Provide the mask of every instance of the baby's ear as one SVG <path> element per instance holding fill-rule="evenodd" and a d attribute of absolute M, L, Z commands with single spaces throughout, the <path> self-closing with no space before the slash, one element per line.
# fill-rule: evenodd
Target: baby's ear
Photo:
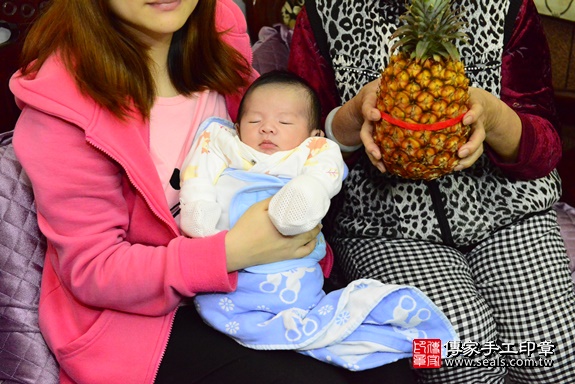
<path fill-rule="evenodd" d="M 240 127 L 238 122 L 237 121 L 234 125 L 234 128 L 237 132 L 239 136 L 240 131 Z"/>
<path fill-rule="evenodd" d="M 323 131 L 319 129 L 315 129 L 311 131 L 310 136 L 311 137 L 317 136 L 320 137 L 324 137 L 325 135 Z"/>

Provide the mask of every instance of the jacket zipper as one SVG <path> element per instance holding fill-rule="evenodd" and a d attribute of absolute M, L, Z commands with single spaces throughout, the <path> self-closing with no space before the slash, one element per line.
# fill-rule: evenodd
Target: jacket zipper
<path fill-rule="evenodd" d="M 176 236 L 181 235 L 175 231 L 171 224 L 160 215 L 152 205 L 147 197 L 140 188 L 139 188 L 131 177 L 124 164 L 101 147 L 95 143 L 91 140 L 87 138 L 87 142 L 95 148 L 100 151 L 113 160 L 122 166 L 122 167 L 126 172 L 127 177 L 131 184 L 140 194 L 144 199 L 147 205 L 153 213 L 157 218 L 168 226 Z M 172 317 L 170 321 L 170 325 L 168 330 L 166 342 L 162 349 L 157 365 L 154 372 L 152 383 L 153 384 L 156 380 L 158 374 L 159 368 L 164 357 L 171 334 L 173 326 L 178 308 L 177 306 L 173 313 Z"/>
<path fill-rule="evenodd" d="M 169 227 L 175 236 L 180 236 L 180 233 L 173 228 L 172 224 L 163 218 L 152 205 L 148 198 L 143 192 L 136 184 L 132 178 L 124 165 L 120 161 L 105 150 L 91 140 L 87 138 L 87 142 L 95 148 L 100 151 L 113 160 L 122 166 L 122 167 L 126 172 L 127 177 L 131 184 L 140 194 L 143 197 L 146 204 L 157 218 Z"/>
<path fill-rule="evenodd" d="M 154 372 L 152 383 L 153 384 L 155 383 L 159 372 L 159 369 L 165 355 L 167 348 L 171 335 L 171 334 L 179 306 L 173 311 L 172 319 L 171 317 L 168 333 L 168 337 L 164 346 L 163 347 L 156 366 Z"/>

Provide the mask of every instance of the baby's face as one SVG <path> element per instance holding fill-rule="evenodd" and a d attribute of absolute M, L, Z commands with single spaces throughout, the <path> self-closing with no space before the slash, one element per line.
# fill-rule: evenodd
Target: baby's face
<path fill-rule="evenodd" d="M 309 125 L 309 98 L 305 91 L 295 86 L 266 84 L 254 90 L 244 102 L 244 113 L 239 123 L 239 134 L 242 141 L 251 147 L 263 153 L 272 154 L 279 151 L 291 150 L 303 142 L 306 138 L 310 137 L 311 131 Z"/>

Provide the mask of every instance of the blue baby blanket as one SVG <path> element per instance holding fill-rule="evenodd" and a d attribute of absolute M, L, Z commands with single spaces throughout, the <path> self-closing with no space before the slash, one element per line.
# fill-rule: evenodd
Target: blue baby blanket
<path fill-rule="evenodd" d="M 209 325 L 235 339 L 238 343 L 254 349 L 269 350 L 294 350 L 325 362 L 352 370 L 366 370 L 412 356 L 412 340 L 418 338 L 441 339 L 443 345 L 448 341 L 456 341 L 458 338 L 451 324 L 440 310 L 418 289 L 411 287 L 385 284 L 372 279 L 362 279 L 354 281 L 345 288 L 325 294 L 322 289 L 323 277 L 319 265 L 315 267 L 300 267 L 283 272 L 267 274 L 240 272 L 237 291 L 231 293 L 203 294 L 196 296 L 195 302 L 199 313 Z"/>
<path fill-rule="evenodd" d="M 323 273 L 318 263 L 325 255 L 326 246 L 324 236 L 319 233 L 315 250 L 304 258 L 251 267 L 238 273 L 237 291 L 229 293 L 198 294 L 195 298 L 195 305 L 205 322 L 243 345 L 254 349 L 269 350 L 294 350 L 322 361 L 352 370 L 366 370 L 412 356 L 412 341 L 417 338 L 441 339 L 443 345 L 448 341 L 457 341 L 458 337 L 450 323 L 441 311 L 418 289 L 406 286 L 387 285 L 372 279 L 362 279 L 354 281 L 344 288 L 327 294 L 323 291 Z M 272 176 L 227 169 L 224 174 L 247 181 L 247 187 L 237 191 L 229 208 L 230 228 L 249 206 L 276 193 L 288 180 Z"/>

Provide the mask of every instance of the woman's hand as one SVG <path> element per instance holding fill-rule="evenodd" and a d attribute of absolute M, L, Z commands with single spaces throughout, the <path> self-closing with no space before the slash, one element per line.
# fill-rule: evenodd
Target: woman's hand
<path fill-rule="evenodd" d="M 360 137 L 368 157 L 373 165 L 379 169 L 382 173 L 387 171 L 383 163 L 380 149 L 373 139 L 373 135 L 375 128 L 374 124 L 380 120 L 381 120 L 381 114 L 377 107 L 377 90 L 381 79 L 378 79 L 369 83 L 361 89 L 357 96 L 362 99 L 361 110 L 363 117 L 363 122 L 360 133 Z"/>
<path fill-rule="evenodd" d="M 518 115 L 507 105 L 494 95 L 482 89 L 471 87 L 469 89 L 470 98 L 469 102 L 470 108 L 463 118 L 463 124 L 471 125 L 471 135 L 467 143 L 459 149 L 458 155 L 461 159 L 455 170 L 461 170 L 469 167 L 474 164 L 484 151 L 483 142 L 487 143 L 502 160 L 510 162 L 514 161 L 517 157 L 521 132 L 521 121 Z"/>
<path fill-rule="evenodd" d="M 471 108 L 466 113 L 462 121 L 463 125 L 471 125 L 471 134 L 467 142 L 458 150 L 457 154 L 460 159 L 459 163 L 454 170 L 459 171 L 471 167 L 480 157 L 484 151 L 483 143 L 486 137 L 486 134 L 484 122 L 485 118 L 483 102 L 481 101 L 483 97 L 482 92 L 487 92 L 476 88 L 470 87 L 469 91 L 470 97 L 469 103 Z"/>
<path fill-rule="evenodd" d="M 332 125 L 332 129 L 338 141 L 345 145 L 353 146 L 362 143 L 367 154 L 371 161 L 381 172 L 385 172 L 385 168 L 381 159 L 381 154 L 379 148 L 375 143 L 373 139 L 374 123 L 381 119 L 381 115 L 376 106 L 377 102 L 377 90 L 379 86 L 380 78 L 365 85 L 349 102 L 345 103 L 335 116 Z"/>
<path fill-rule="evenodd" d="M 271 197 L 251 206 L 240 218 L 231 230 L 226 234 L 225 241 L 228 271 L 234 271 L 256 265 L 291 259 L 301 258 L 310 254 L 316 246 L 316 238 L 320 230 L 319 226 L 308 232 L 293 236 L 284 236 L 279 233 L 268 216 L 268 208 Z"/>

